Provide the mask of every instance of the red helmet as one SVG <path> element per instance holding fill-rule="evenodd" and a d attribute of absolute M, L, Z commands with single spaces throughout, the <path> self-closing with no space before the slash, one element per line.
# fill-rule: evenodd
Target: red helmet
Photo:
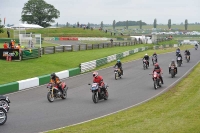
<path fill-rule="evenodd" d="M 97 77 L 98 76 L 98 72 L 93 72 L 93 77 Z"/>
<path fill-rule="evenodd" d="M 155 63 L 154 66 L 157 67 L 160 65 L 157 63 Z"/>

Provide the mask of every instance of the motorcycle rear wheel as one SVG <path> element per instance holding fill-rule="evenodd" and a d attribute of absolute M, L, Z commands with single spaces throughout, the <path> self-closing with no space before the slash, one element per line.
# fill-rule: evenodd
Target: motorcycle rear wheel
<path fill-rule="evenodd" d="M 54 96 L 53 98 L 51 92 L 48 92 L 47 94 L 47 98 L 49 102 L 53 102 L 54 100 Z"/>
<path fill-rule="evenodd" d="M 108 91 L 107 93 L 108 95 L 105 94 L 104 100 L 107 100 L 109 95 Z"/>
<path fill-rule="evenodd" d="M 63 96 L 60 98 L 65 99 L 67 98 L 67 92 L 68 86 L 67 88 L 63 90 Z"/>
<path fill-rule="evenodd" d="M 0 111 L 0 125 L 3 125 L 7 120 L 7 114 L 5 110 L 1 108 Z"/>

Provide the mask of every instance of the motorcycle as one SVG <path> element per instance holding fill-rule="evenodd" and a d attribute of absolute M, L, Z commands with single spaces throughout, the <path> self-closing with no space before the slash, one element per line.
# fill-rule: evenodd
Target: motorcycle
<path fill-rule="evenodd" d="M 87 84 L 92 86 L 91 87 L 90 89 L 92 93 L 92 99 L 94 103 L 98 103 L 98 101 L 103 99 L 106 100 L 108 99 L 108 91 L 107 90 L 108 86 L 109 85 L 105 84 L 105 89 L 100 87 L 99 87 L 98 83 L 94 83 L 90 84 L 91 83 Z"/>
<path fill-rule="evenodd" d="M 152 57 L 152 60 L 153 66 L 156 62 L 157 64 L 156 58 L 157 57 Z"/>
<path fill-rule="evenodd" d="M 147 60 L 144 59 L 143 62 L 143 66 L 144 70 L 147 69 L 148 69 L 148 64 Z"/>
<path fill-rule="evenodd" d="M 3 125 L 7 120 L 7 113 L 6 109 L 3 108 L 5 107 L 0 106 L 0 125 Z"/>
<path fill-rule="evenodd" d="M 174 65 L 173 64 L 170 68 L 170 73 L 172 78 L 175 77 L 176 73 L 176 70 Z"/>
<path fill-rule="evenodd" d="M 177 57 L 177 61 L 178 67 L 180 67 L 182 63 L 181 58 L 182 57 Z"/>
<path fill-rule="evenodd" d="M 47 98 L 49 102 L 53 102 L 55 100 L 53 99 L 59 98 L 66 99 L 67 95 L 67 92 L 68 88 L 66 84 L 64 83 L 66 82 L 62 82 L 61 85 L 62 90 L 63 88 L 63 95 L 61 92 L 58 88 L 58 86 L 54 84 L 50 83 L 47 85 L 47 88 L 49 88 L 49 90 L 47 94 Z"/>
<path fill-rule="evenodd" d="M 10 102 L 10 98 L 9 100 L 8 96 L 0 95 L 0 106 L 1 106 L 8 112 L 10 108 L 10 104 L 9 106 Z"/>
<path fill-rule="evenodd" d="M 186 55 L 186 61 L 189 62 L 190 60 L 190 56 L 188 55 Z"/>
<path fill-rule="evenodd" d="M 118 69 L 117 66 L 114 71 L 115 75 L 115 80 L 117 80 L 117 78 L 122 78 L 121 72 L 119 67 Z"/>
<path fill-rule="evenodd" d="M 156 72 L 154 70 L 153 74 L 148 74 L 151 75 L 152 75 L 153 80 L 154 84 L 154 88 L 157 89 L 159 87 L 161 87 L 161 80 L 159 76 L 161 76 Z"/>
<path fill-rule="evenodd" d="M 195 50 L 197 50 L 198 46 L 195 46 Z"/>

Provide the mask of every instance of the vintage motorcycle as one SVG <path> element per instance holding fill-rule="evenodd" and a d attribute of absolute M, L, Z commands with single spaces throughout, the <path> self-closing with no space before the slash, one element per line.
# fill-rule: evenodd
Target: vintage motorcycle
<path fill-rule="evenodd" d="M 4 109 L 4 107 L 0 106 L 0 125 L 3 125 L 7 120 L 7 111 L 8 110 Z"/>
<path fill-rule="evenodd" d="M 92 99 L 94 103 L 98 103 L 98 101 L 103 99 L 106 100 L 108 99 L 108 86 L 109 85 L 105 84 L 105 89 L 100 87 L 99 87 L 98 83 L 94 83 L 90 84 L 91 83 L 87 84 L 92 86 L 91 87 L 90 89 L 92 93 Z"/>
<path fill-rule="evenodd" d="M 159 87 L 161 87 L 161 80 L 159 76 L 161 76 L 155 71 L 154 70 L 153 74 L 148 74 L 151 75 L 152 75 L 152 77 L 154 84 L 154 88 L 157 89 Z"/>
<path fill-rule="evenodd" d="M 170 73 L 172 78 L 174 78 L 176 74 L 176 70 L 174 65 L 170 66 Z"/>
<path fill-rule="evenodd" d="M 62 90 L 63 88 L 63 95 L 61 92 L 58 88 L 58 86 L 54 84 L 50 83 L 47 85 L 47 88 L 49 88 L 49 90 L 47 94 L 47 98 L 49 102 L 53 102 L 55 100 L 53 99 L 59 98 L 66 99 L 67 95 L 67 92 L 68 88 L 66 84 L 64 83 L 66 82 L 62 82 L 61 85 Z"/>
<path fill-rule="evenodd" d="M 122 78 L 121 72 L 120 69 L 121 68 L 115 67 L 114 72 L 115 76 L 115 80 L 119 79 L 117 78 Z"/>
<path fill-rule="evenodd" d="M 148 65 L 147 62 L 148 64 L 147 60 L 144 59 L 143 62 L 143 67 L 144 71 L 146 69 L 148 69 Z"/>
<path fill-rule="evenodd" d="M 10 108 L 10 104 L 9 106 L 10 102 L 10 98 L 9 100 L 8 96 L 0 95 L 0 106 L 1 106 L 8 112 Z"/>

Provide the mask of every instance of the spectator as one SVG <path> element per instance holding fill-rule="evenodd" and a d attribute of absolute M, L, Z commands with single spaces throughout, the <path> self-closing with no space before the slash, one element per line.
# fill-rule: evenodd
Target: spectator
<path fill-rule="evenodd" d="M 19 43 L 16 47 L 16 49 L 20 49 L 21 48 Z"/>
<path fill-rule="evenodd" d="M 10 32 L 8 28 L 7 31 L 8 38 L 10 38 Z"/>
<path fill-rule="evenodd" d="M 112 38 L 110 39 L 111 45 L 112 47 L 113 45 L 113 39 Z"/>
<path fill-rule="evenodd" d="M 114 37 L 116 33 L 114 31 Z"/>
<path fill-rule="evenodd" d="M 111 35 L 112 37 L 112 33 L 111 31 Z"/>
<path fill-rule="evenodd" d="M 8 45 L 6 41 L 3 46 L 5 48 L 3 49 L 8 49 Z"/>

